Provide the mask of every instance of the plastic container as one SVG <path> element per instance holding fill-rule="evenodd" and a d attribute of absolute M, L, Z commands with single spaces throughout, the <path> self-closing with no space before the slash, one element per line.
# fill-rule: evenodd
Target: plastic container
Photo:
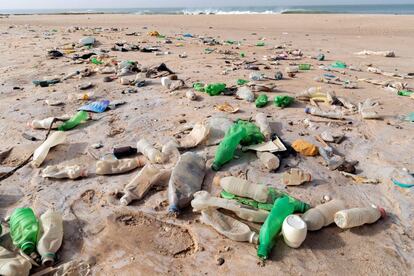
<path fill-rule="evenodd" d="M 101 175 L 105 175 L 120 174 L 131 171 L 139 167 L 143 167 L 146 164 L 147 160 L 142 156 L 139 157 L 131 159 L 122 159 L 118 160 L 114 159 L 110 160 L 101 160 L 97 161 L 96 166 L 96 174 Z"/>
<path fill-rule="evenodd" d="M 220 186 L 226 191 L 239 196 L 251 198 L 259 202 L 265 203 L 268 199 L 268 187 L 264 185 L 260 185 L 252 183 L 240 178 L 229 176 L 230 177 L 225 177 L 220 180 Z"/>
<path fill-rule="evenodd" d="M 56 253 L 62 245 L 63 235 L 63 221 L 61 213 L 49 210 L 40 216 L 40 223 L 41 233 L 42 233 L 37 245 L 37 250 L 41 257 L 43 265 L 52 265 L 54 262 Z"/>
<path fill-rule="evenodd" d="M 48 153 L 50 149 L 60 144 L 64 143 L 66 139 L 66 134 L 61 131 L 57 131 L 53 133 L 43 142 L 43 144 L 36 149 L 33 154 L 33 159 L 32 164 L 36 167 L 40 167 L 40 166 L 43 162 L 47 156 Z"/>
<path fill-rule="evenodd" d="M 39 225 L 38 221 L 32 209 L 28 208 L 18 208 L 11 214 L 9 223 L 10 227 L 10 235 L 13 241 L 14 245 L 22 250 L 25 254 L 29 255 L 36 250 L 36 244 L 38 239 Z"/>
<path fill-rule="evenodd" d="M 261 108 L 266 106 L 268 102 L 268 98 L 266 94 L 262 94 L 258 96 L 255 102 L 255 104 L 257 108 Z"/>
<path fill-rule="evenodd" d="M 79 112 L 74 115 L 74 116 L 64 123 L 58 127 L 58 130 L 61 131 L 66 131 L 74 128 L 78 125 L 87 120 L 88 120 L 89 116 L 89 114 L 85 111 L 79 111 Z"/>
<path fill-rule="evenodd" d="M 194 198 L 191 202 L 191 207 L 192 205 L 194 211 L 201 211 L 210 208 L 216 209 L 220 208 L 228 210 L 233 212 L 240 218 L 248 221 L 261 223 L 265 221 L 269 213 L 269 212 L 263 210 L 255 209 L 250 206 L 243 205 L 236 201 L 217 197 L 213 197 L 206 191 L 199 191 L 194 194 Z"/>
<path fill-rule="evenodd" d="M 311 231 L 315 231 L 321 229 L 321 228 L 329 225 L 334 222 L 334 217 L 337 212 L 346 208 L 345 203 L 341 200 L 331 200 L 331 201 L 317 206 L 309 210 L 302 215 L 302 219 L 306 222 L 308 230 Z"/>
<path fill-rule="evenodd" d="M 242 242 L 247 242 L 255 244 L 259 243 L 258 242 L 258 236 L 256 232 L 251 231 L 249 227 L 245 224 L 229 216 L 223 214 L 215 209 L 210 208 L 203 210 L 202 209 L 201 214 L 200 221 L 205 224 L 212 226 L 216 231 L 230 239 L 235 241 Z"/>
<path fill-rule="evenodd" d="M 122 205 L 129 205 L 132 201 L 136 200 L 140 200 L 147 192 L 151 187 L 161 181 L 170 176 L 170 170 L 163 170 L 152 164 L 146 164 L 140 171 L 137 175 L 133 177 L 131 181 L 125 186 L 124 190 L 124 194 L 120 200 Z"/>
<path fill-rule="evenodd" d="M 316 108 L 312 107 L 308 107 L 306 108 L 305 109 L 305 113 L 310 114 L 316 116 L 333 119 L 344 119 L 344 117 L 342 113 L 340 112 L 326 112 Z"/>
<path fill-rule="evenodd" d="M 142 139 L 137 142 L 137 151 L 141 153 L 146 157 L 147 157 L 150 162 L 155 163 L 163 163 L 164 159 L 162 153 L 158 150 L 153 147 L 146 139 Z"/>
<path fill-rule="evenodd" d="M 306 238 L 307 234 L 307 226 L 306 224 L 300 216 L 296 215 L 289 215 L 284 221 L 282 227 L 282 232 L 284 239 L 285 243 L 290 247 L 295 248 L 301 247 L 300 246 Z"/>
<path fill-rule="evenodd" d="M 12 252 L 11 252 L 6 249 L 2 247 L 0 247 L 0 275 L 7 276 L 28 276 L 31 268 L 32 268 L 32 266 L 30 262 L 21 256 Z"/>
<path fill-rule="evenodd" d="M 259 237 L 259 245 L 257 251 L 257 255 L 262 259 L 267 259 L 269 256 L 271 251 L 274 246 L 276 238 L 280 233 L 282 228 L 283 222 L 285 218 L 294 212 L 294 204 L 290 202 L 288 197 L 282 197 L 276 200 L 270 213 L 260 230 Z"/>
<path fill-rule="evenodd" d="M 188 206 L 193 198 L 194 193 L 200 190 L 205 174 L 205 160 L 200 156 L 195 153 L 187 152 L 182 154 L 173 170 L 169 182 L 168 187 L 169 213 L 179 213 L 180 210 Z"/>
<path fill-rule="evenodd" d="M 271 138 L 272 131 L 269 124 L 266 114 L 262 113 L 257 113 L 256 117 L 255 118 L 256 124 L 259 126 L 260 130 L 267 140 Z"/>
<path fill-rule="evenodd" d="M 42 177 L 47 178 L 53 178 L 62 179 L 64 178 L 75 179 L 83 177 L 86 177 L 88 174 L 87 170 L 77 165 L 65 166 L 55 165 L 53 166 L 47 166 L 42 172 Z"/>
<path fill-rule="evenodd" d="M 257 156 L 264 166 L 271 171 L 272 171 L 276 170 L 279 166 L 280 165 L 280 161 L 278 157 L 273 154 L 269 152 L 260 152 L 258 151 L 256 152 Z"/>
<path fill-rule="evenodd" d="M 344 210 L 339 211 L 334 215 L 334 220 L 337 226 L 343 229 L 351 228 L 361 226 L 365 224 L 371 224 L 375 222 L 386 215 L 385 210 L 382 208 L 377 207 L 373 207 L 359 208 L 355 208 Z"/>
<path fill-rule="evenodd" d="M 288 171 L 283 173 L 282 176 L 282 182 L 284 185 L 291 186 L 295 186 L 300 185 L 306 182 L 308 182 L 312 180 L 312 178 L 311 174 L 304 171 L 296 168 L 293 168 Z"/>

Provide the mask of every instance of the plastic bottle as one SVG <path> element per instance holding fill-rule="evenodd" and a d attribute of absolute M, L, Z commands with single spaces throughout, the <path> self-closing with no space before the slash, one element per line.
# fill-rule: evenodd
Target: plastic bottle
<path fill-rule="evenodd" d="M 262 73 L 258 72 L 251 72 L 249 75 L 249 79 L 253 81 L 259 81 L 264 79 L 264 75 Z"/>
<path fill-rule="evenodd" d="M 276 96 L 274 99 L 274 104 L 278 107 L 282 107 L 282 108 L 290 106 L 294 101 L 294 98 L 289 96 Z"/>
<path fill-rule="evenodd" d="M 53 117 L 49 117 L 42 120 L 34 120 L 31 122 L 27 124 L 34 129 L 49 129 L 52 124 L 54 119 L 56 119 Z"/>
<path fill-rule="evenodd" d="M 42 172 L 42 177 L 47 178 L 53 178 L 64 179 L 62 178 L 76 179 L 81 177 L 85 177 L 89 174 L 88 173 L 86 169 L 82 168 L 78 165 L 64 166 L 56 165 L 52 165 L 54 166 L 47 166 Z"/>
<path fill-rule="evenodd" d="M 216 209 L 220 208 L 232 211 L 240 218 L 252 222 L 256 222 L 261 223 L 265 221 L 269 213 L 269 212 L 263 210 L 255 209 L 249 206 L 243 205 L 236 201 L 217 197 L 213 197 L 206 191 L 199 191 L 194 194 L 194 198 L 191 202 L 191 207 L 192 205 L 194 211 L 201 211 L 210 208 Z"/>
<path fill-rule="evenodd" d="M 212 83 L 214 84 L 209 84 L 205 86 L 204 91 L 211 96 L 216 96 L 221 94 L 226 88 L 226 84 L 224 83 Z"/>
<path fill-rule="evenodd" d="M 232 160 L 235 152 L 242 139 L 246 137 L 247 133 L 246 129 L 239 125 L 235 124 L 229 129 L 227 133 L 223 139 L 220 143 L 217 149 L 212 167 L 213 170 L 218 171 L 223 165 Z"/>
<path fill-rule="evenodd" d="M 312 107 L 309 107 L 305 108 L 305 113 L 310 114 L 316 116 L 327 118 L 336 119 L 344 119 L 344 117 L 342 113 L 340 112 L 325 112 L 319 109 Z"/>
<path fill-rule="evenodd" d="M 220 180 L 220 186 L 226 191 L 237 195 L 243 197 L 247 197 L 263 203 L 267 202 L 268 196 L 268 186 L 255 184 L 243 179 L 231 176 L 225 177 Z"/>
<path fill-rule="evenodd" d="M 258 96 L 255 102 L 255 104 L 257 108 L 261 108 L 265 106 L 268 102 L 268 98 L 266 94 L 262 94 Z"/>
<path fill-rule="evenodd" d="M 253 92 L 247 87 L 241 87 L 237 90 L 236 95 L 238 99 L 240 99 L 245 100 L 249 102 L 254 102 L 255 98 L 255 96 Z"/>
<path fill-rule="evenodd" d="M 411 174 L 409 172 L 407 168 L 404 168 L 400 169 L 394 169 L 392 173 L 391 174 L 391 179 L 394 185 L 396 185 L 402 188 L 410 188 L 414 186 L 414 176 Z"/>
<path fill-rule="evenodd" d="M 282 232 L 284 239 L 285 243 L 290 247 L 295 248 L 301 247 L 300 246 L 306 238 L 307 232 L 307 226 L 303 219 L 297 215 L 289 215 L 284 221 L 282 227 Z"/>
<path fill-rule="evenodd" d="M 120 200 L 121 204 L 126 205 L 130 204 L 134 200 L 140 200 L 152 186 L 165 178 L 169 177 L 171 171 L 167 170 L 163 170 L 152 164 L 146 164 L 140 171 L 124 188 L 124 195 Z"/>
<path fill-rule="evenodd" d="M 70 119 L 58 127 L 58 130 L 61 131 L 66 131 L 72 129 L 81 123 L 87 120 L 89 117 L 88 113 L 85 111 L 80 111 L 77 113 Z"/>
<path fill-rule="evenodd" d="M 21 256 L 10 251 L 2 247 L 0 247 L 0 275 L 7 276 L 28 276 L 31 268 L 32 268 L 32 266 L 30 262 Z"/>
<path fill-rule="evenodd" d="M 259 159 L 263 164 L 265 167 L 271 171 L 272 171 L 276 170 L 279 166 L 280 165 L 280 161 L 278 157 L 273 154 L 269 152 L 259 152 L 259 150 L 256 154 Z"/>
<path fill-rule="evenodd" d="M 291 186 L 295 186 L 300 185 L 306 182 L 308 182 L 312 180 L 312 178 L 311 174 L 304 171 L 296 168 L 293 168 L 288 171 L 283 173 L 282 178 L 282 182 L 284 185 Z"/>
<path fill-rule="evenodd" d="M 263 113 L 257 113 L 256 117 L 255 118 L 256 124 L 259 126 L 260 130 L 265 137 L 266 139 L 270 139 L 272 133 L 269 122 L 268 123 L 267 116 Z"/>
<path fill-rule="evenodd" d="M 142 139 L 137 142 L 137 151 L 141 153 L 146 157 L 148 158 L 150 162 L 155 163 L 162 163 L 164 160 L 162 153 L 158 150 L 153 147 L 146 139 Z"/>
<path fill-rule="evenodd" d="M 285 72 L 288 73 L 297 73 L 299 71 L 299 67 L 297 66 L 289 66 L 285 68 Z"/>
<path fill-rule="evenodd" d="M 249 227 L 245 224 L 212 208 L 208 208 L 201 211 L 200 221 L 205 224 L 212 226 L 216 231 L 232 240 L 240 242 L 248 242 L 256 244 L 258 243 L 258 236 L 256 232 L 251 231 Z"/>
<path fill-rule="evenodd" d="M 101 175 L 121 174 L 135 169 L 139 167 L 143 167 L 146 163 L 147 161 L 145 157 L 141 156 L 139 156 L 139 157 L 131 159 L 109 160 L 101 160 L 97 161 L 96 166 L 96 174 Z"/>
<path fill-rule="evenodd" d="M 345 203 L 341 200 L 332 200 L 328 202 L 317 206 L 309 210 L 302 215 L 302 219 L 306 222 L 308 230 L 313 231 L 318 230 L 325 226 L 327 226 L 334 222 L 334 217 L 335 213 L 341 210 L 345 209 Z"/>
<path fill-rule="evenodd" d="M 39 167 L 43 162 L 47 156 L 48 153 L 51 148 L 56 146 L 62 143 L 66 140 L 66 134 L 61 131 L 57 131 L 53 133 L 43 142 L 43 144 L 36 149 L 33 154 L 33 159 L 32 163 L 35 167 Z"/>
<path fill-rule="evenodd" d="M 207 124 L 201 123 L 196 123 L 190 133 L 186 136 L 180 141 L 180 147 L 183 148 L 191 148 L 195 147 L 201 143 L 206 139 L 209 134 L 210 130 L 210 128 Z"/>
<path fill-rule="evenodd" d="M 179 213 L 181 209 L 189 205 L 193 197 L 194 193 L 200 190 L 205 174 L 205 160 L 200 156 L 195 153 L 187 152 L 182 154 L 173 170 L 169 181 L 168 188 L 169 212 L 174 213 Z"/>
<path fill-rule="evenodd" d="M 282 228 L 283 222 L 285 218 L 294 212 L 294 206 L 287 197 L 281 197 L 275 201 L 274 205 L 269 215 L 260 230 L 259 237 L 259 245 L 257 251 L 257 255 L 262 259 L 267 259 L 275 243 L 276 238 L 280 232 Z"/>
<path fill-rule="evenodd" d="M 49 210 L 40 216 L 40 223 L 41 233 L 42 233 L 37 245 L 37 250 L 41 257 L 43 265 L 53 265 L 55 257 L 55 253 L 58 251 L 62 244 L 63 236 L 63 221 L 61 213 Z"/>
<path fill-rule="evenodd" d="M 197 96 L 195 92 L 191 90 L 188 90 L 186 93 L 187 100 L 188 99 L 192 101 L 195 101 L 197 98 Z"/>
<path fill-rule="evenodd" d="M 205 84 L 201 83 L 197 82 L 199 83 L 194 83 L 193 86 L 194 90 L 200 92 L 204 92 L 204 90 Z"/>
<path fill-rule="evenodd" d="M 343 229 L 351 228 L 359 226 L 366 224 L 370 224 L 375 222 L 381 218 L 381 217 L 385 217 L 385 209 L 381 208 L 373 206 L 374 207 L 359 208 L 355 208 L 344 210 L 338 211 L 334 216 L 334 220 L 337 226 Z"/>
<path fill-rule="evenodd" d="M 311 68 L 311 64 L 299 64 L 298 69 L 301 70 L 310 70 Z"/>
<path fill-rule="evenodd" d="M 397 95 L 402 96 L 408 96 L 408 97 L 412 95 L 413 93 L 414 95 L 414 91 L 404 90 L 399 90 L 397 93 Z"/>
<path fill-rule="evenodd" d="M 37 241 L 38 240 L 39 224 L 37 219 L 32 209 L 28 208 L 18 208 L 11 214 L 9 223 L 10 227 L 10 235 L 13 241 L 14 245 L 22 250 L 25 254 L 30 255 L 35 250 Z"/>

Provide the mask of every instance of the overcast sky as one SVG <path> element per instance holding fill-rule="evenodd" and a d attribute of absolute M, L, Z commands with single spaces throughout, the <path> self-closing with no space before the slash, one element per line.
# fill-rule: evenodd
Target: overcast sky
<path fill-rule="evenodd" d="M 414 4 L 414 0 L 255 0 L 257 1 L 249 0 L 116 0 L 33 0 L 0 0 L 0 9 L 40 9 L 49 8 L 53 9 L 60 8 L 128 8 L 155 7 L 209 7 L 250 5 L 251 6 L 254 1 L 254 6 L 265 5 L 283 5 L 287 6 L 292 5 L 300 5 L 355 4 L 383 4 L 406 3 Z"/>

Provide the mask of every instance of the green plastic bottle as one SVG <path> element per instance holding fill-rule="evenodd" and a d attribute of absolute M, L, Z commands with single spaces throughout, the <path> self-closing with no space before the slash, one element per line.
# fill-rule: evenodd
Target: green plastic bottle
<path fill-rule="evenodd" d="M 261 108 L 267 105 L 268 101 L 268 98 L 266 94 L 262 94 L 258 96 L 255 102 L 255 104 L 257 108 Z"/>
<path fill-rule="evenodd" d="M 206 86 L 202 83 L 199 82 L 195 83 L 193 85 L 194 90 L 198 91 L 199 92 L 204 92 L 204 87 Z"/>
<path fill-rule="evenodd" d="M 80 111 L 77 113 L 70 119 L 63 124 L 58 127 L 58 130 L 61 131 L 66 131 L 72 129 L 84 121 L 86 121 L 87 120 L 89 116 L 87 112 L 85 111 Z"/>
<path fill-rule="evenodd" d="M 340 61 L 336 61 L 330 65 L 332 66 L 330 67 L 334 68 L 343 69 L 347 68 L 347 66 L 344 62 Z"/>
<path fill-rule="evenodd" d="M 30 255 L 36 249 L 36 245 L 38 238 L 39 227 L 39 223 L 32 209 L 30 208 L 16 208 L 10 218 L 9 224 L 10 226 L 10 234 L 14 245 L 22 250 L 25 254 Z"/>
<path fill-rule="evenodd" d="M 256 46 L 261 47 L 265 46 L 265 43 L 263 42 L 258 42 L 257 41 Z"/>
<path fill-rule="evenodd" d="M 204 87 L 205 92 L 211 96 L 216 96 L 221 94 L 226 88 L 226 84 L 224 83 L 213 83 L 208 85 Z"/>
<path fill-rule="evenodd" d="M 400 96 L 410 96 L 414 93 L 413 91 L 405 90 L 401 90 L 396 93 Z"/>
<path fill-rule="evenodd" d="M 237 80 L 237 85 L 243 85 L 249 82 L 248 80 L 240 79 Z"/>
<path fill-rule="evenodd" d="M 295 208 L 294 204 L 290 201 L 288 197 L 282 197 L 276 200 L 270 213 L 260 230 L 259 237 L 259 245 L 257 251 L 257 255 L 262 259 L 267 259 L 269 256 L 271 251 L 275 244 L 276 238 L 280 232 L 282 227 L 283 222 L 286 217 L 293 213 Z"/>
<path fill-rule="evenodd" d="M 287 107 L 291 105 L 294 101 L 294 98 L 289 96 L 276 96 L 274 99 L 274 104 L 278 107 Z"/>
<path fill-rule="evenodd" d="M 223 139 L 220 143 L 217 149 L 212 167 L 213 171 L 218 171 L 223 165 L 232 160 L 236 149 L 239 144 L 240 144 L 241 140 L 245 138 L 247 134 L 247 132 L 245 128 L 238 124 L 234 124 L 228 131 Z"/>
<path fill-rule="evenodd" d="M 92 58 L 91 60 L 91 64 L 92 63 L 96 65 L 100 65 L 104 63 L 103 62 L 98 60 L 97 58 Z"/>
<path fill-rule="evenodd" d="M 299 70 L 310 70 L 311 68 L 311 64 L 299 64 Z"/>
<path fill-rule="evenodd" d="M 253 123 L 247 121 L 239 120 L 238 120 L 236 124 L 241 126 L 242 127 L 246 130 L 246 136 L 241 140 L 240 144 L 244 146 L 248 146 L 254 144 L 258 144 L 264 142 L 265 138 L 263 134 L 261 132 L 258 126 Z"/>

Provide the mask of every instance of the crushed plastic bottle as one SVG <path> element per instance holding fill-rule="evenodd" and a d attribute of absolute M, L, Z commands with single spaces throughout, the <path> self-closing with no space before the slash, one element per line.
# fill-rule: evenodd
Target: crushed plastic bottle
<path fill-rule="evenodd" d="M 74 179 L 85 177 L 88 175 L 87 169 L 83 168 L 82 168 L 78 165 L 63 166 L 61 165 L 54 165 L 52 166 L 47 166 L 42 172 L 42 177 L 47 178 L 54 178 L 61 179 L 65 178 Z"/>
<path fill-rule="evenodd" d="M 43 265 L 52 265 L 55 259 L 55 255 L 61 246 L 63 238 L 63 221 L 61 213 L 55 211 L 49 210 L 40 216 L 40 223 L 41 235 L 37 245 L 37 250 L 41 257 Z"/>
<path fill-rule="evenodd" d="M 49 117 L 42 120 L 31 120 L 33 121 L 27 124 L 34 129 L 47 129 L 51 128 L 52 124 L 55 119 L 54 117 Z"/>
<path fill-rule="evenodd" d="M 63 143 L 66 139 L 66 134 L 61 131 L 57 131 L 53 133 L 43 142 L 43 144 L 36 149 L 33 154 L 33 159 L 32 164 L 36 167 L 40 167 L 40 166 L 43 162 L 47 156 L 48 153 L 50 149 L 58 145 Z"/>
<path fill-rule="evenodd" d="M 39 223 L 32 209 L 28 208 L 18 208 L 11 214 L 9 223 L 10 227 L 10 235 L 13 241 L 14 245 L 22 250 L 25 254 L 29 255 L 36 250 L 36 244 L 38 240 Z"/>
<path fill-rule="evenodd" d="M 255 96 L 253 92 L 252 92 L 250 88 L 246 87 L 241 87 L 240 89 L 239 87 L 236 93 L 237 98 L 240 99 L 245 100 L 249 102 L 254 102 L 255 100 Z"/>
<path fill-rule="evenodd" d="M 373 207 L 359 208 L 355 208 L 344 210 L 339 211 L 334 215 L 334 220 L 337 226 L 343 229 L 351 228 L 361 226 L 365 224 L 371 224 L 375 222 L 381 218 L 386 216 L 385 209 L 374 206 Z"/>
<path fill-rule="evenodd" d="M 310 114 L 316 116 L 333 119 L 340 119 L 338 120 L 344 119 L 344 115 L 340 112 L 338 111 L 334 111 L 326 112 L 316 108 L 312 107 L 309 107 L 305 108 L 305 113 Z"/>
<path fill-rule="evenodd" d="M 282 108 L 290 106 L 294 101 L 294 98 L 289 96 L 276 96 L 274 99 L 274 104 L 278 107 L 282 107 Z"/>
<path fill-rule="evenodd" d="M 101 175 L 105 175 L 120 174 L 131 171 L 139 167 L 143 167 L 147 162 L 146 158 L 142 156 L 138 156 L 140 157 L 128 159 L 124 159 L 116 160 L 118 159 L 108 160 L 101 160 L 97 161 L 96 166 L 96 174 Z"/>
<path fill-rule="evenodd" d="M 262 94 L 258 96 L 255 102 L 255 104 L 257 108 L 261 108 L 266 106 L 268 102 L 268 98 L 266 94 Z"/>
<path fill-rule="evenodd" d="M 223 92 L 224 92 L 226 88 L 226 84 L 224 83 L 212 83 L 214 84 L 209 84 L 204 87 L 204 91 L 211 96 L 215 96 L 219 95 Z"/>
<path fill-rule="evenodd" d="M 0 246 L 0 275 L 7 276 L 28 276 L 32 266 L 30 262 L 18 254 L 16 254 Z"/>
<path fill-rule="evenodd" d="M 315 231 L 321 229 L 321 228 L 329 225 L 334 222 L 334 217 L 337 212 L 345 209 L 345 203 L 341 200 L 331 200 L 331 201 L 317 206 L 309 210 L 302 215 L 302 219 L 306 222 L 308 230 L 311 231 Z"/>
<path fill-rule="evenodd" d="M 146 157 L 147 157 L 150 162 L 155 163 L 163 163 L 164 159 L 164 158 L 161 152 L 153 147 L 146 139 L 142 139 L 137 142 L 137 151 L 141 153 Z"/>
<path fill-rule="evenodd" d="M 258 235 L 253 231 L 245 224 L 212 208 L 208 208 L 201 211 L 200 221 L 204 223 L 213 227 L 216 231 L 230 239 L 240 242 L 247 242 L 255 244 L 259 243 L 258 242 Z"/>
<path fill-rule="evenodd" d="M 267 202 L 268 196 L 268 186 L 255 184 L 237 177 L 229 176 L 230 177 L 225 177 L 220 180 L 220 185 L 224 190 L 232 193 L 242 197 L 247 197 L 263 203 Z"/>
<path fill-rule="evenodd" d="M 188 206 L 193 198 L 194 193 L 200 190 L 205 174 L 205 161 L 202 157 L 195 153 L 187 152 L 182 154 L 172 172 L 168 186 L 169 213 L 179 213 L 180 210 Z"/>

